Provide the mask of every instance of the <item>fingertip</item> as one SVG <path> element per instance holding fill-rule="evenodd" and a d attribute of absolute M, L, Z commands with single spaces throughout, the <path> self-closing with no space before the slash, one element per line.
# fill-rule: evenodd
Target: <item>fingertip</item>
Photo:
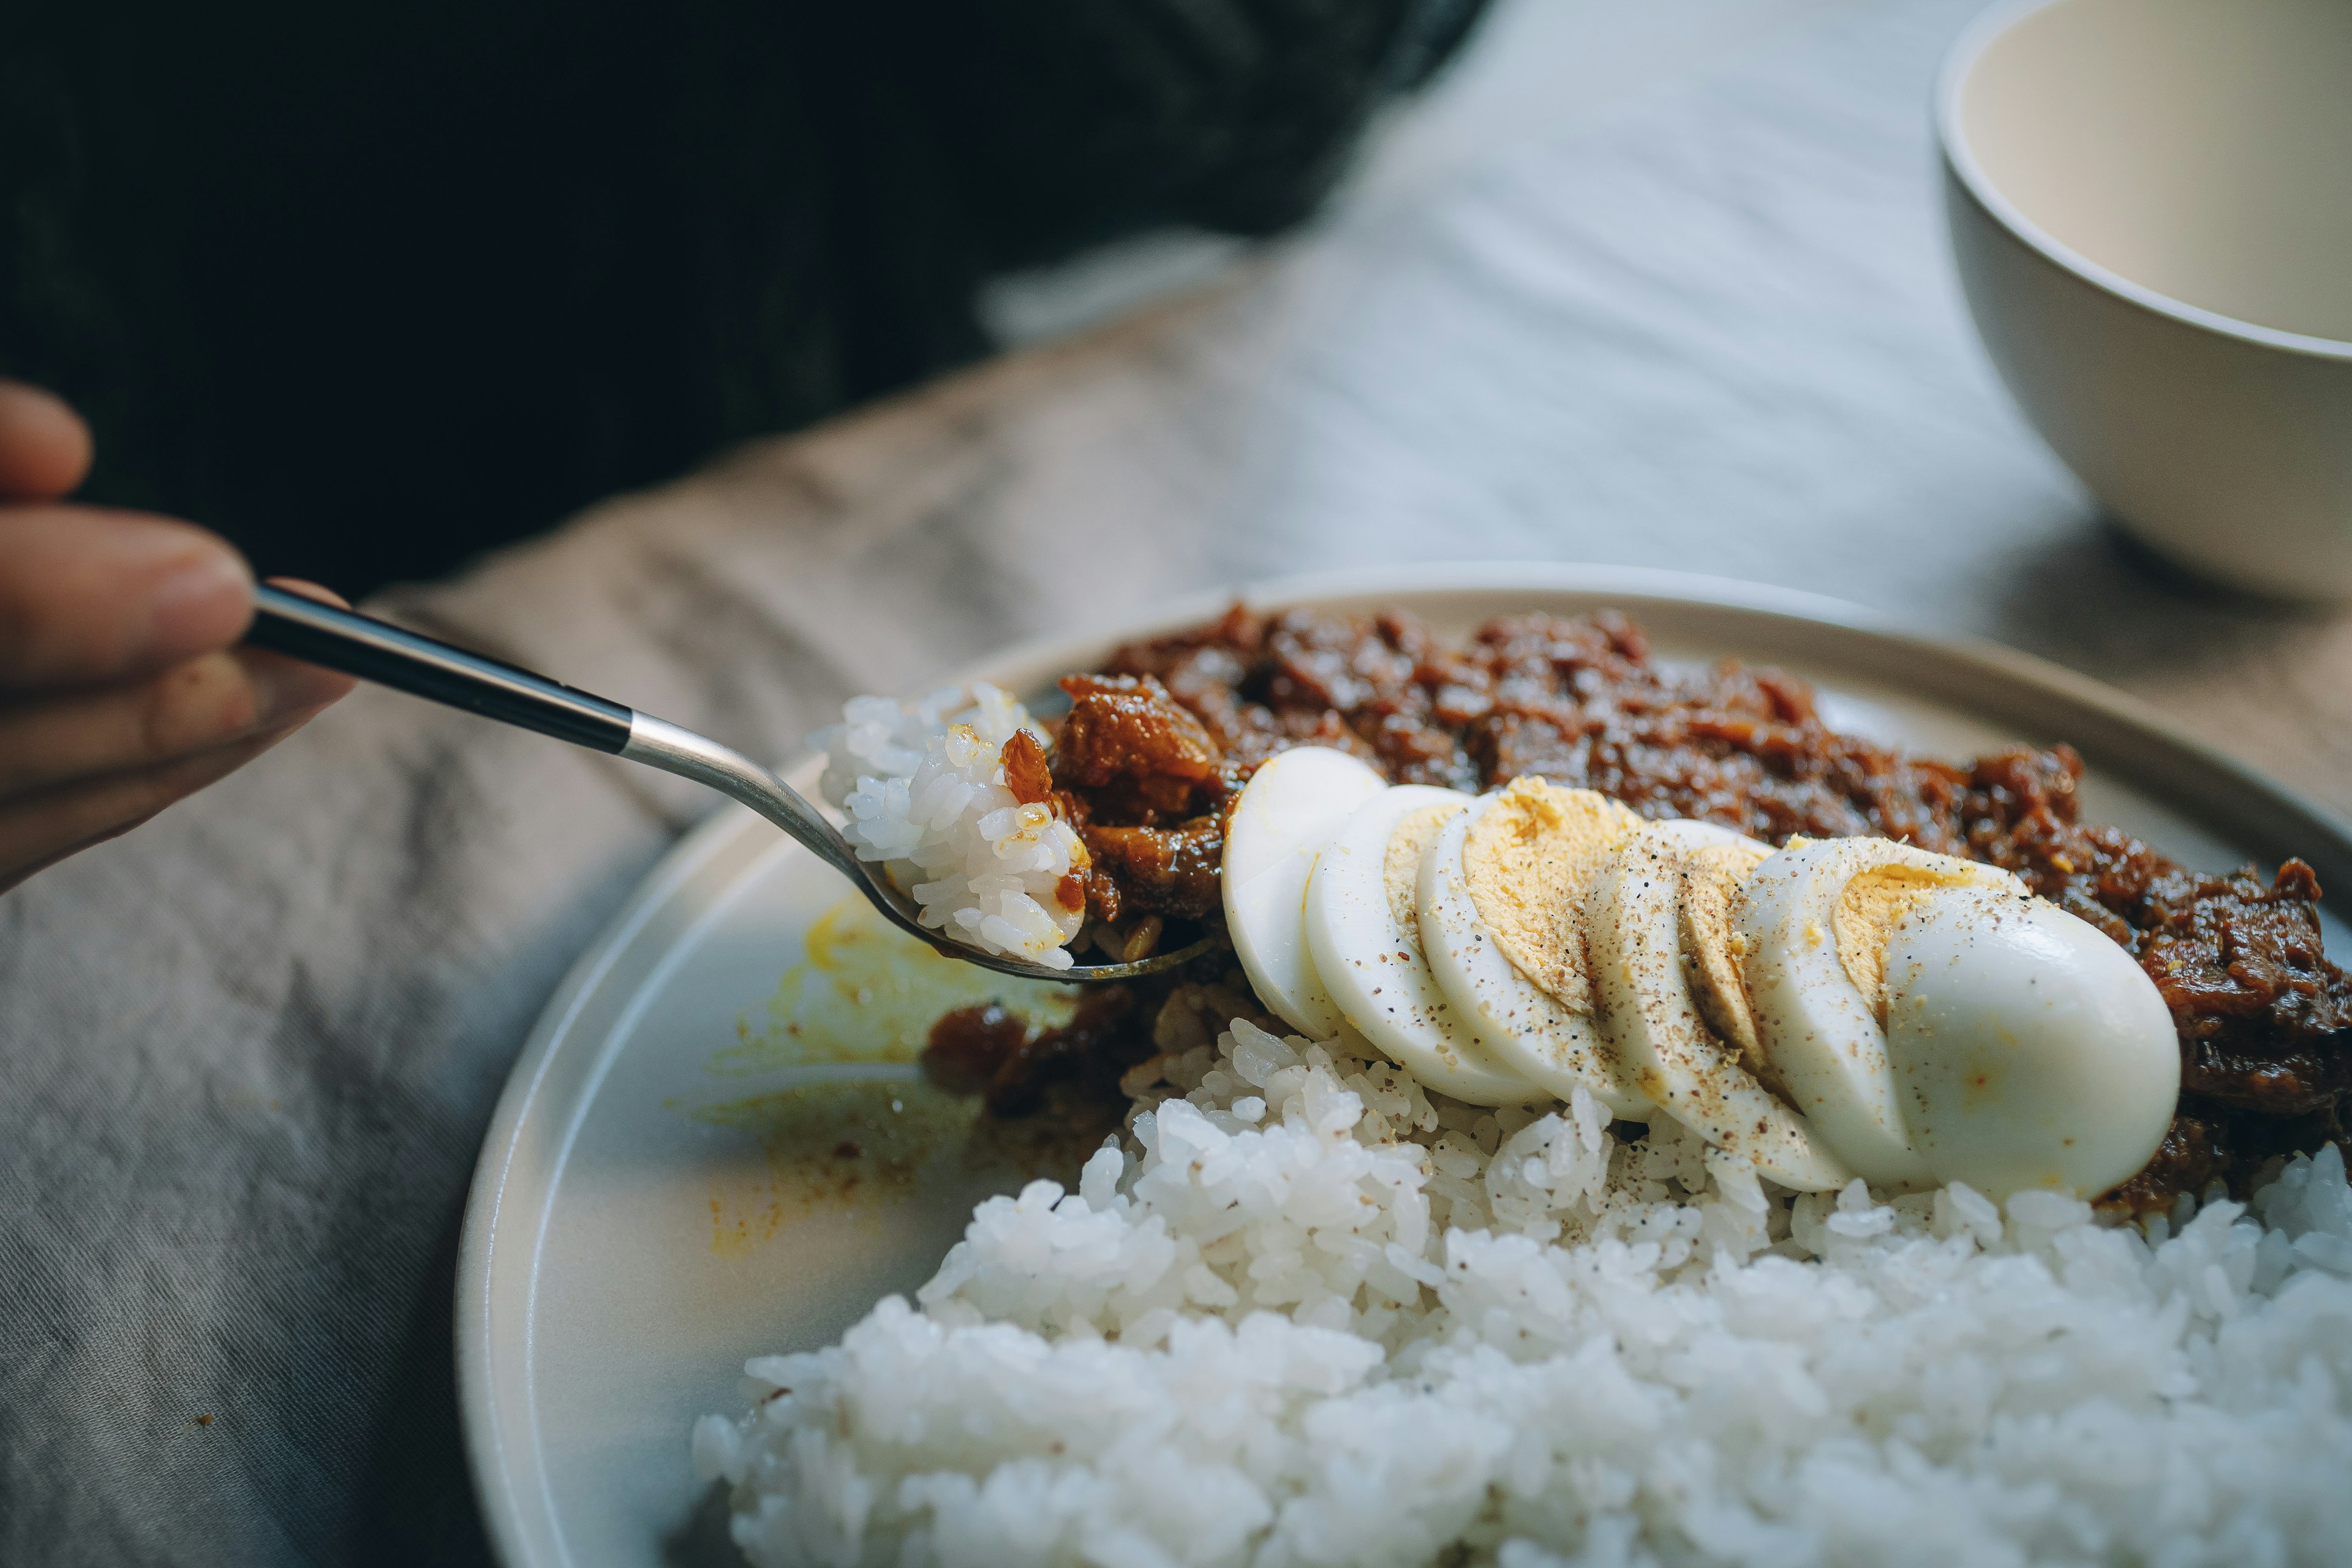
<path fill-rule="evenodd" d="M 48 392 L 24 383 L 0 378 L 0 497 L 19 500 L 50 500 L 68 494 L 86 479 L 93 456 L 93 441 L 88 426 L 68 404 Z"/>
<path fill-rule="evenodd" d="M 147 596 L 148 623 L 141 651 L 149 659 L 166 659 L 228 646 L 242 637 L 253 614 L 253 576 L 239 552 L 216 536 L 188 525 L 165 522 L 143 540 L 123 540 L 120 556 L 131 581 L 142 567 L 150 574 Z"/>

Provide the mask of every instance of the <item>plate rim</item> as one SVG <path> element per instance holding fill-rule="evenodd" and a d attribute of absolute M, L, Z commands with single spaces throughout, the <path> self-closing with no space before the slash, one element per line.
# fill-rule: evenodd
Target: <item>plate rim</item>
<path fill-rule="evenodd" d="M 2154 781 L 2140 767 L 2110 765 L 2138 789 L 2206 824 L 2225 814 L 2263 823 L 2245 835 L 2272 861 L 2269 845 L 2286 839 L 2338 885 L 2352 888 L 2352 822 L 2192 734 L 2150 705 L 2095 679 L 1985 638 L 1907 630 L 1892 616 L 1847 601 L 1778 585 L 1654 568 L 1500 560 L 1346 568 L 1246 580 L 1181 596 L 1140 612 L 1087 618 L 979 656 L 934 685 L 1045 664 L 1084 662 L 1089 651 L 1209 620 L 1237 601 L 1255 608 L 1469 593 L 1584 595 L 1621 602 L 1637 619 L 1644 604 L 1759 618 L 1793 637 L 1824 630 L 1899 655 L 1893 672 L 1873 678 L 1902 691 L 1917 689 L 1903 674 L 1938 671 L 1928 689 L 1961 689 L 1972 675 L 2006 689 L 1987 712 L 2089 714 L 2099 737 L 2089 746 L 2074 742 L 2090 760 L 2125 749 L 2168 754 L 2187 772 Z M 454 1302 L 457 1393 L 467 1466 L 495 1558 L 509 1568 L 553 1568 L 566 1554 L 538 1554 L 541 1530 L 527 1519 L 522 1479 L 505 1459 L 491 1329 L 499 1220 L 526 1117 L 571 1026 L 646 923 L 751 820 L 748 811 L 721 806 L 686 833 L 658 860 L 571 966 L 537 1018 L 503 1084 L 472 1175 L 461 1226 Z M 786 771 L 812 760 L 803 749 Z"/>

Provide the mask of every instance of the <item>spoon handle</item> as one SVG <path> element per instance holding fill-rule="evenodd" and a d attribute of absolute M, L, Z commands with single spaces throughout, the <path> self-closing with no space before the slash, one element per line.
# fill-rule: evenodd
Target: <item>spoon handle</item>
<path fill-rule="evenodd" d="M 265 584 L 256 586 L 256 616 L 246 637 L 247 643 L 437 702 L 608 753 L 619 754 L 628 746 L 635 716 L 632 710 L 496 659 L 464 650 L 377 619 Z"/>
<path fill-rule="evenodd" d="M 813 805 L 766 769 L 710 738 L 511 665 L 384 622 L 264 584 L 256 588 L 257 612 L 246 642 L 434 701 L 692 779 L 752 807 L 873 895 L 871 881 L 842 837 Z"/>

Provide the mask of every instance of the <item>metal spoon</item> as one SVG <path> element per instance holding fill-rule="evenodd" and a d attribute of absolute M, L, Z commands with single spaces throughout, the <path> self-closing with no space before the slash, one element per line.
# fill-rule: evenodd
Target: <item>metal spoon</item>
<path fill-rule="evenodd" d="M 714 788 L 761 814 L 856 885 L 875 908 L 898 926 L 946 955 L 1003 973 L 1059 983 L 1121 981 L 1173 968 L 1219 945 L 1213 934 L 1182 948 L 1135 962 L 1055 968 L 970 947 L 919 922 L 917 904 L 889 884 L 877 865 L 862 861 L 818 809 L 767 770 L 729 747 L 678 726 L 504 663 L 351 611 L 338 609 L 285 590 L 261 585 L 247 643 L 467 711 L 672 773 Z"/>

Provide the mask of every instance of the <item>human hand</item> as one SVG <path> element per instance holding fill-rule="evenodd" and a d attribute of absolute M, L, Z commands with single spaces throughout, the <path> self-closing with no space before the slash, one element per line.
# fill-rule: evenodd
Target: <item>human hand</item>
<path fill-rule="evenodd" d="M 0 891 L 69 855 L 122 833 L 258 755 L 351 688 L 348 678 L 259 650 L 236 647 L 253 615 L 253 579 L 243 559 L 222 539 L 193 525 L 151 515 L 64 502 L 90 465 L 89 432 L 65 403 L 25 384 L 0 381 Z M 281 585 L 340 605 L 327 591 L 290 581 Z"/>

